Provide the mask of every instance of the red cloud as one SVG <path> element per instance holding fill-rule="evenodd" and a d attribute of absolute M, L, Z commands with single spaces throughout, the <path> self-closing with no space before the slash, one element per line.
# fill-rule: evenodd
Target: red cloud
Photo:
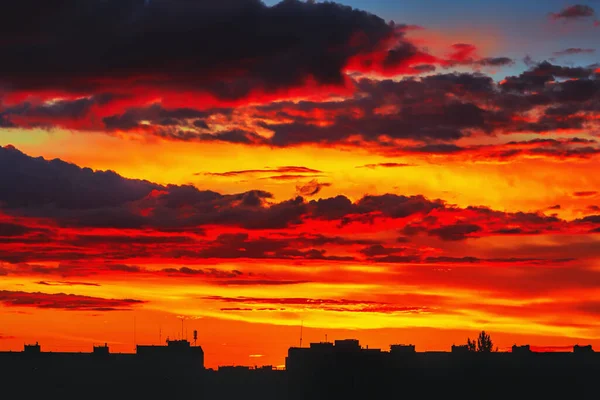
<path fill-rule="evenodd" d="M 143 303 L 142 301 L 129 299 L 108 299 L 77 295 L 60 293 L 56 294 L 50 294 L 38 292 L 33 293 L 14 291 L 0 291 L 0 301 L 4 306 L 13 307 L 29 307 L 49 309 L 59 309 L 73 311 L 105 311 L 128 310 L 133 306 Z"/>

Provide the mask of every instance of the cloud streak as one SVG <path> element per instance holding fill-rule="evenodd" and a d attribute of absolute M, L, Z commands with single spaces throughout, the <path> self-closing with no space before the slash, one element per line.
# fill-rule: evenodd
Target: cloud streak
<path fill-rule="evenodd" d="M 45 309 L 57 309 L 69 311 L 118 311 L 129 310 L 133 306 L 143 304 L 141 300 L 123 299 L 119 300 L 115 299 L 108 299 L 62 293 L 50 294 L 38 292 L 33 293 L 16 291 L 8 291 L 4 290 L 0 292 L 0 303 L 8 307 L 23 307 Z"/>

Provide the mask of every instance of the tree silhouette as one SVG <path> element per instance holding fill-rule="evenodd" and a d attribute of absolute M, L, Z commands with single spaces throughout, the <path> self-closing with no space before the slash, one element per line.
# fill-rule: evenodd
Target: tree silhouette
<path fill-rule="evenodd" d="M 475 340 L 471 340 L 469 337 L 467 340 L 467 346 L 468 350 L 472 352 L 476 352 L 477 350 L 477 343 Z"/>
<path fill-rule="evenodd" d="M 485 331 L 481 331 L 481 332 L 476 340 L 467 339 L 467 346 L 468 350 L 472 352 L 476 352 L 489 353 L 493 351 L 493 342 L 489 334 L 488 335 Z"/>

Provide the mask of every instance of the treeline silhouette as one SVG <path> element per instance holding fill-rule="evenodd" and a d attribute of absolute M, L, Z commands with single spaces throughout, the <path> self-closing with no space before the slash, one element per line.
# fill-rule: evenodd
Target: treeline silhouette
<path fill-rule="evenodd" d="M 535 353 L 527 346 L 513 346 L 513 352 L 498 352 L 488 334 L 483 331 L 476 340 L 468 339 L 465 345 L 452 346 L 452 352 L 417 352 L 414 345 L 392 345 L 389 351 L 361 347 L 358 340 L 351 339 L 311 344 L 307 347 L 289 349 L 286 359 L 286 371 L 269 368 L 221 367 L 216 371 L 204 368 L 204 354 L 200 346 L 192 346 L 186 341 L 171 341 L 165 346 L 138 346 L 136 354 L 111 354 L 107 346 L 95 347 L 93 353 L 43 353 L 39 345 L 26 346 L 23 352 L 0 352 L 0 396 L 15 393 L 20 398 L 80 398 L 93 397 L 172 398 L 176 396 L 199 399 L 350 399 L 425 398 L 456 396 L 464 398 L 550 398 L 583 399 L 599 397 L 600 355 L 589 346 L 575 346 L 573 352 L 555 353 Z"/>

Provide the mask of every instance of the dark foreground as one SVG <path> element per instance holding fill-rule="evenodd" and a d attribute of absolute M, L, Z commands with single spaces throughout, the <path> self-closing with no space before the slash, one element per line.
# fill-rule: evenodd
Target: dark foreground
<path fill-rule="evenodd" d="M 41 399 L 87 398 L 184 399 L 368 399 L 469 398 L 592 399 L 600 399 L 600 370 L 596 362 L 588 362 L 584 356 L 576 362 L 543 364 L 543 359 L 532 357 L 503 362 L 482 357 L 455 360 L 451 365 L 393 365 L 382 366 L 350 365 L 342 361 L 337 364 L 296 371 L 245 370 L 196 372 L 176 369 L 168 365 L 152 365 L 128 364 L 112 360 L 86 365 L 70 366 L 52 362 L 41 364 L 17 363 L 0 365 L 0 398 Z"/>

